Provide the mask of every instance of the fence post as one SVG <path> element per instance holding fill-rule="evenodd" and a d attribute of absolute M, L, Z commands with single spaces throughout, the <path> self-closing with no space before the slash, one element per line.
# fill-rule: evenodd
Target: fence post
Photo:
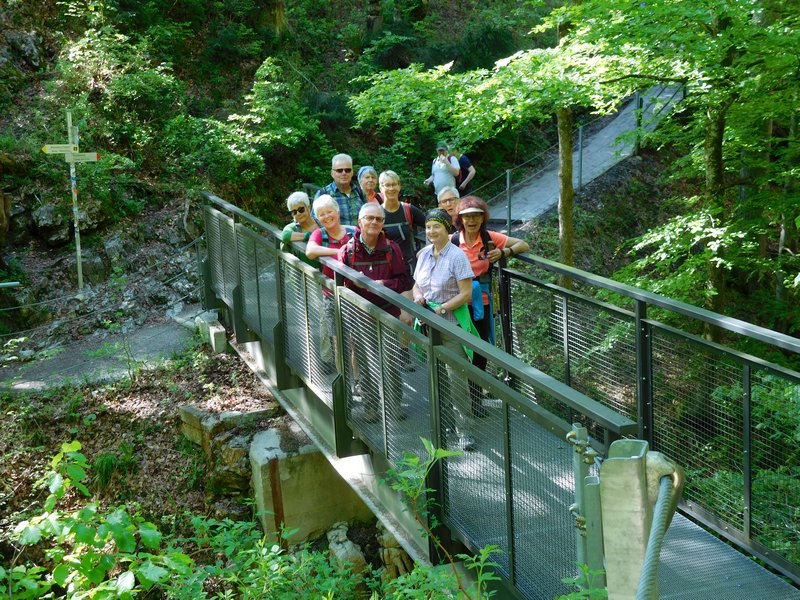
<path fill-rule="evenodd" d="M 652 344 L 650 328 L 646 322 L 647 314 L 647 304 L 643 301 L 637 299 L 634 312 L 636 333 L 635 334 L 636 371 L 637 377 L 636 387 L 637 399 L 637 412 L 639 427 L 638 436 L 642 439 L 652 442 L 653 436 L 653 404 L 652 359 Z"/>
<path fill-rule="evenodd" d="M 506 221 L 507 233 L 510 234 L 511 230 L 511 169 L 506 169 L 506 198 L 507 216 Z"/>
<path fill-rule="evenodd" d="M 748 363 L 743 368 L 743 488 L 743 533 L 747 542 L 751 542 L 752 508 L 752 467 L 751 410 L 752 392 L 751 367 Z"/>
<path fill-rule="evenodd" d="M 580 125 L 578 128 L 578 183 L 577 188 L 579 191 L 582 187 L 582 174 L 583 152 L 583 130 L 584 126 Z"/>
<path fill-rule="evenodd" d="M 635 126 L 636 130 L 634 147 L 633 152 L 634 155 L 638 155 L 640 151 L 641 139 L 642 114 L 644 99 L 638 90 L 635 94 Z"/>

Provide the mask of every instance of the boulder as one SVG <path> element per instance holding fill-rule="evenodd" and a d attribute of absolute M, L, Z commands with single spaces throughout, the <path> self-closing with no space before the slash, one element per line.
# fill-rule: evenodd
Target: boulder
<path fill-rule="evenodd" d="M 69 218 L 63 209 L 51 203 L 46 203 L 33 210 L 32 215 L 32 219 L 38 236 L 45 240 L 51 246 L 59 246 L 68 242 L 71 237 L 71 224 Z"/>
<path fill-rule="evenodd" d="M 43 58 L 41 49 L 42 43 L 42 36 L 36 32 L 7 32 L 5 35 L 6 41 L 13 54 L 16 63 L 37 70 L 42 66 Z"/>

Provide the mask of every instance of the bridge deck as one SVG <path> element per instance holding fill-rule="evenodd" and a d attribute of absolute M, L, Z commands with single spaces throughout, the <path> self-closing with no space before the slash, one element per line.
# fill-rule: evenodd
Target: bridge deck
<path fill-rule="evenodd" d="M 515 547 L 528 556 L 516 565 L 518 588 L 530 600 L 546 600 L 571 591 L 552 577 L 555 572 L 567 578 L 576 575 L 574 540 L 564 532 L 573 531 L 573 518 L 567 510 L 574 497 L 571 446 L 563 439 L 515 412 L 511 418 L 520 429 L 512 439 L 515 484 L 514 503 L 525 507 L 517 515 Z M 659 587 L 661 599 L 712 600 L 800 599 L 800 591 L 680 514 L 676 514 L 666 536 L 660 559 Z M 483 545 L 492 544 L 509 548 L 505 526 L 505 490 L 492 474 L 502 468 L 502 435 L 500 431 L 501 404 L 497 400 L 477 432 L 478 450 L 448 461 L 447 495 L 456 499 L 452 507 L 446 506 L 450 527 Z M 416 370 L 403 373 L 403 406 L 408 415 L 404 421 L 387 421 L 394 447 L 411 449 L 419 446 L 419 436 L 430 430 L 426 369 L 417 359 Z M 363 420 L 363 407 L 358 400 L 351 403 L 350 417 L 368 441 L 376 444 L 383 438 L 383 422 L 368 423 Z M 508 556 L 494 557 L 508 575 L 510 565 Z M 350 482 L 355 486 L 364 482 Z"/>

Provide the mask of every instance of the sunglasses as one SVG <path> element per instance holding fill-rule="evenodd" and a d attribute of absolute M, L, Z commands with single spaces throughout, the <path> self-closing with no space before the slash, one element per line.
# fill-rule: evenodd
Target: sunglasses
<path fill-rule="evenodd" d="M 306 206 L 302 206 L 296 209 L 293 209 L 290 211 L 292 215 L 300 214 L 304 214 L 306 210 Z"/>
<path fill-rule="evenodd" d="M 352 168 L 337 168 L 332 170 L 339 174 L 346 173 L 350 173 L 352 172 Z"/>

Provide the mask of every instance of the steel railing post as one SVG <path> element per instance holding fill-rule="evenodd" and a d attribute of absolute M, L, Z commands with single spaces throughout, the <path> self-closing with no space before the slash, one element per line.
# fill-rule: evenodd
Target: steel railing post
<path fill-rule="evenodd" d="M 638 155 L 640 151 L 641 139 L 642 115 L 644 99 L 639 91 L 635 92 L 635 109 L 634 113 L 635 119 L 635 140 L 633 152 L 634 155 Z"/>
<path fill-rule="evenodd" d="M 511 229 L 511 176 L 512 170 L 507 168 L 506 173 L 506 207 L 507 211 L 506 222 L 507 231 L 510 235 Z"/>
<path fill-rule="evenodd" d="M 578 175 L 577 188 L 579 191 L 582 187 L 583 146 L 583 132 L 584 126 L 580 125 L 578 128 L 578 163 L 577 167 Z"/>
<path fill-rule="evenodd" d="M 638 437 L 652 443 L 653 437 L 653 392 L 652 369 L 652 343 L 650 326 L 646 323 L 647 313 L 647 304 L 643 301 L 637 300 L 635 306 L 635 330 L 636 373 L 637 417 L 639 425 Z"/>
<path fill-rule="evenodd" d="M 752 433 L 751 429 L 752 423 L 751 417 L 752 405 L 752 392 L 751 369 L 750 364 L 744 364 L 743 369 L 743 481 L 743 533 L 746 540 L 751 542 L 752 512 Z"/>

